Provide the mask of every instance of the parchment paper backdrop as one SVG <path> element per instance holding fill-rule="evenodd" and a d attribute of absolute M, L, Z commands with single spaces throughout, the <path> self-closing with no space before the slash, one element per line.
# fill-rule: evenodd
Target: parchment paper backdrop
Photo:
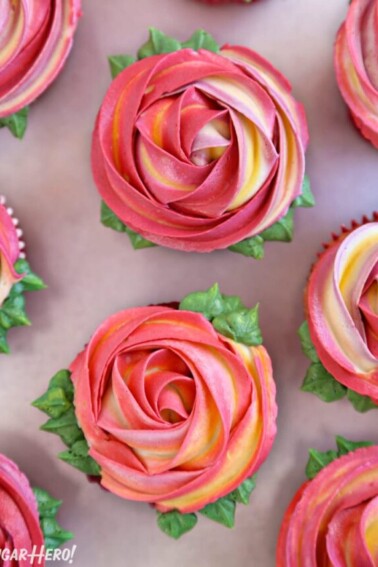
<path fill-rule="evenodd" d="M 24 142 L 17 141 L 5 130 L 0 131 L 0 188 L 16 211 L 26 236 L 28 260 L 49 286 L 47 291 L 28 295 L 27 307 L 34 326 L 10 332 L 11 356 L 0 356 L 0 450 L 16 460 L 33 481 L 65 500 L 59 516 L 62 524 L 76 533 L 75 565 L 82 567 L 230 567 L 273 567 L 276 540 L 282 515 L 298 485 L 304 480 L 304 467 L 310 445 L 322 450 L 333 447 L 335 434 L 378 441 L 377 424 L 378 412 L 359 416 L 344 400 L 329 406 L 298 390 L 307 366 L 295 332 L 303 319 L 302 304 L 303 287 L 311 264 L 323 241 L 342 224 L 377 209 L 378 153 L 355 132 L 336 87 L 332 61 L 334 36 L 347 10 L 348 0 L 260 0 L 253 6 L 210 7 L 187 0 L 83 0 L 84 13 L 70 60 L 57 82 L 31 109 L 29 126 Z M 278 390 L 279 430 L 274 450 L 259 474 L 258 485 L 249 507 L 239 506 L 235 530 L 229 530 L 201 517 L 197 528 L 177 543 L 163 535 L 155 525 L 155 514 L 148 505 L 122 501 L 86 482 L 84 476 L 54 457 L 63 448 L 60 439 L 37 430 L 44 420 L 42 414 L 30 406 L 30 402 L 43 392 L 52 374 L 67 366 L 102 320 L 115 311 L 130 306 L 178 299 L 188 292 L 210 286 L 216 280 L 225 293 L 239 294 L 250 306 L 260 301 L 262 331 L 273 360 Z M 126 236 L 104 228 L 99 222 L 99 198 L 92 180 L 89 161 L 91 132 L 98 107 L 110 81 L 106 55 L 135 52 L 145 40 L 149 25 L 184 40 L 198 27 L 204 27 L 221 42 L 240 43 L 260 51 L 291 79 L 296 96 L 306 105 L 312 139 L 306 163 L 318 205 L 313 209 L 296 211 L 296 232 L 293 244 L 267 244 L 265 260 L 258 262 L 226 251 L 208 255 L 182 254 L 162 248 L 133 252 Z"/>

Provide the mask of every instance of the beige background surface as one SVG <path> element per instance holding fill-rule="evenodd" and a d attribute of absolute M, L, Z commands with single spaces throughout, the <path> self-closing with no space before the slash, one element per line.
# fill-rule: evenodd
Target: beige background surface
<path fill-rule="evenodd" d="M 184 567 L 273 566 L 276 539 L 282 515 L 296 488 L 303 481 L 307 448 L 331 449 L 336 433 L 355 439 L 368 438 L 378 442 L 377 424 L 378 412 L 360 416 L 344 401 L 329 406 L 298 390 L 308 363 L 301 353 L 296 331 L 302 320 L 302 293 L 307 274 L 320 245 L 338 225 L 377 209 L 378 153 L 353 130 L 336 87 L 332 63 L 333 39 L 349 3 L 345 0 L 260 0 L 255 6 L 208 7 L 188 0 L 84 0 L 84 15 L 78 31 L 74 50 L 64 72 L 51 89 L 32 107 L 28 132 L 23 142 L 13 139 L 6 130 L 0 131 L 0 188 L 16 211 L 25 233 L 29 261 L 50 287 L 47 291 L 28 295 L 27 307 L 34 326 L 10 333 L 12 356 L 0 358 L 0 450 L 16 460 L 34 483 L 38 483 L 65 500 L 60 516 L 62 524 L 76 533 L 76 565 L 80 567 Z M 83 475 L 54 458 L 63 446 L 57 437 L 38 431 L 44 417 L 28 404 L 44 390 L 50 377 L 59 369 L 67 366 L 100 322 L 111 313 L 127 306 L 173 300 L 190 291 L 207 287 L 217 280 L 225 293 L 239 294 L 250 306 L 260 300 L 262 331 L 274 362 L 279 404 L 279 431 L 274 450 L 261 472 L 250 507 L 239 507 L 235 529 L 229 531 L 203 518 L 195 530 L 176 544 L 158 531 L 153 510 L 147 505 L 125 502 L 87 483 Z M 126 237 L 104 228 L 99 222 L 99 199 L 91 177 L 89 158 L 91 131 L 99 105 L 110 81 L 106 55 L 118 53 L 134 53 L 144 40 L 150 24 L 184 40 L 196 29 L 203 26 L 221 42 L 243 43 L 261 52 L 291 79 L 296 95 L 307 108 L 311 137 L 307 166 L 317 200 L 317 208 L 297 211 L 295 241 L 291 244 L 267 244 L 265 260 L 258 262 L 226 251 L 204 256 L 157 249 L 133 252 Z"/>

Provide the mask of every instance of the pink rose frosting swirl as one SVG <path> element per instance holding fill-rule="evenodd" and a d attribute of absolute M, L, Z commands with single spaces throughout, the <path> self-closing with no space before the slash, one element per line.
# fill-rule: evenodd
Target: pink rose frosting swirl
<path fill-rule="evenodd" d="M 37 502 L 29 483 L 25 476 L 12 461 L 0 454 L 0 550 L 9 550 L 10 556 L 14 550 L 27 550 L 28 554 L 32 552 L 34 546 L 40 551 L 44 543 L 44 538 L 41 530 Z M 29 558 L 21 560 L 0 560 L 0 564 L 4 567 L 31 567 L 37 563 Z M 41 558 L 38 565 L 45 566 L 45 560 Z"/>
<path fill-rule="evenodd" d="M 313 269 L 309 279 L 305 301 L 310 334 L 320 360 L 331 375 L 347 387 L 362 395 L 366 395 L 378 402 L 378 222 L 368 222 L 351 231 L 347 231 L 333 241 L 319 258 Z"/>
<path fill-rule="evenodd" d="M 70 51 L 80 12 L 81 0 L 0 0 L 0 118 L 5 117 L 18 111 L 32 102 L 49 86 L 59 73 Z"/>
<path fill-rule="evenodd" d="M 336 460 L 327 466 L 311 481 L 303 485 L 295 497 L 287 512 L 282 525 L 277 550 L 277 567 L 378 567 L 378 446 L 374 446 L 356 450 Z"/>
<path fill-rule="evenodd" d="M 104 201 L 128 227 L 155 243 L 186 251 L 206 252 L 227 247 L 263 231 L 285 215 L 294 199 L 301 193 L 304 174 L 304 154 L 308 139 L 306 119 L 301 105 L 294 100 L 289 83 L 273 66 L 255 52 L 245 47 L 225 45 L 218 54 L 205 50 L 183 49 L 172 53 L 147 57 L 126 68 L 112 83 L 99 112 L 93 137 L 92 166 L 95 182 Z"/>
<path fill-rule="evenodd" d="M 275 386 L 272 376 L 271 361 L 264 347 L 247 347 L 220 336 L 202 314 L 160 306 L 152 306 L 125 310 L 111 317 L 103 323 L 71 367 L 75 393 L 74 401 L 78 420 L 90 448 L 89 453 L 101 467 L 101 484 L 110 491 L 124 498 L 152 503 L 162 512 L 177 509 L 182 512 L 193 512 L 231 492 L 258 469 L 270 451 L 276 432 Z"/>
<path fill-rule="evenodd" d="M 362 133 L 374 146 L 378 148 L 378 0 L 352 0 L 346 20 L 341 27 L 338 33 L 335 51 L 335 64 L 337 81 L 343 97 L 351 112 L 353 120 Z"/>
<path fill-rule="evenodd" d="M 14 265 L 20 255 L 20 246 L 16 228 L 10 215 L 4 205 L 2 205 L 0 201 L 0 307 L 8 296 L 13 285 L 23 277 L 15 272 Z"/>

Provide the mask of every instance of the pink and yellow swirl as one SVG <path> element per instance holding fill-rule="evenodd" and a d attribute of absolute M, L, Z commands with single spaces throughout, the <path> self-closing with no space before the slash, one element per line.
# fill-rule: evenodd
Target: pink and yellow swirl
<path fill-rule="evenodd" d="M 277 567 L 378 567 L 378 446 L 373 446 L 356 450 L 334 461 L 325 468 L 311 481 L 302 486 L 287 511 L 281 529 L 277 551 Z"/>
<path fill-rule="evenodd" d="M 92 166 L 95 182 L 104 201 L 127 226 L 155 243 L 185 251 L 206 252 L 227 247 L 263 231 L 285 215 L 294 199 L 301 193 L 305 167 L 304 154 L 308 139 L 306 118 L 302 106 L 292 97 L 290 84 L 270 63 L 248 48 L 225 45 L 218 54 L 205 50 L 182 49 L 173 53 L 151 56 L 134 63 L 119 74 L 110 87 L 99 112 L 93 137 Z"/>
<path fill-rule="evenodd" d="M 70 51 L 80 12 L 81 0 L 0 0 L 0 118 L 13 114 L 34 101 L 51 83 L 59 73 Z"/>
<path fill-rule="evenodd" d="M 101 485 L 123 498 L 152 503 L 161 511 L 176 509 L 182 512 L 193 512 L 229 493 L 257 470 L 270 451 L 276 432 L 276 415 L 275 390 L 270 359 L 264 347 L 247 347 L 227 339 L 216 332 L 211 324 L 201 314 L 160 306 L 152 306 L 125 310 L 111 317 L 103 323 L 71 367 L 74 386 L 76 415 L 90 448 L 89 453 L 101 467 Z"/>
<path fill-rule="evenodd" d="M 310 334 L 321 362 L 334 378 L 357 393 L 368 396 L 378 402 L 378 222 L 367 222 L 333 241 L 315 264 L 309 279 L 305 301 Z"/>
<path fill-rule="evenodd" d="M 378 149 L 378 0 L 352 0 L 346 20 L 341 27 L 338 33 L 335 51 L 335 64 L 337 81 L 343 97 L 350 110 L 353 120 L 362 133 Z"/>
<path fill-rule="evenodd" d="M 31 567 L 37 563 L 30 558 L 34 547 L 40 552 L 44 543 L 44 537 L 41 530 L 36 499 L 27 479 L 14 463 L 0 453 L 0 551 L 4 552 L 11 556 L 13 552 L 18 553 L 27 551 L 25 559 L 13 560 L 0 559 L 0 564 L 6 567 Z M 45 566 L 45 560 L 41 557 L 38 561 L 38 565 Z"/>
<path fill-rule="evenodd" d="M 11 217 L 4 206 L 0 203 L 0 307 L 8 296 L 13 285 L 23 277 L 15 272 L 14 265 L 20 254 L 19 239 L 13 222 Z"/>

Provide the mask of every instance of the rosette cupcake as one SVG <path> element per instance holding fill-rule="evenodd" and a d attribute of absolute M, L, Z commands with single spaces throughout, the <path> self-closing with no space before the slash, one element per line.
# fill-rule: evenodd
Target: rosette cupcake
<path fill-rule="evenodd" d="M 27 123 L 28 106 L 48 88 L 60 72 L 72 47 L 73 38 L 81 11 L 81 0 L 3 0 L 0 4 L 0 28 L 1 46 L 0 69 L 0 127 L 7 126 L 16 137 L 23 138 Z"/>
<path fill-rule="evenodd" d="M 342 95 L 350 111 L 353 121 L 364 137 L 368 139 L 378 149 L 378 45 L 377 41 L 378 29 L 378 0 L 351 0 L 347 16 L 338 33 L 335 50 L 335 65 L 337 81 Z"/>
<path fill-rule="evenodd" d="M 277 567 L 355 567 L 359 566 L 374 567 L 378 566 L 378 446 L 366 442 L 355 443 L 338 436 L 337 441 L 338 450 L 321 453 L 314 450 L 310 450 L 310 459 L 306 470 L 309 481 L 302 486 L 294 498 L 285 515 L 281 529 L 277 550 Z"/>
<path fill-rule="evenodd" d="M 354 222 L 350 229 L 343 227 L 340 235 L 333 235 L 333 239 L 319 256 L 311 272 L 305 294 L 306 321 L 300 329 L 303 350 L 312 362 L 303 385 L 303 390 L 314 393 L 327 403 L 347 396 L 357 410 L 363 412 L 378 406 L 378 214 L 374 213 L 372 222 L 364 217 L 362 226 Z"/>
<path fill-rule="evenodd" d="M 45 559 L 52 559 L 61 556 L 61 549 L 57 554 L 54 550 L 72 538 L 73 534 L 62 529 L 56 520 L 56 516 L 62 502 L 53 498 L 45 491 L 39 488 L 32 489 L 27 478 L 11 460 L 0 454 L 0 564 L 6 567 L 31 567 L 35 565 L 45 566 Z M 65 556 L 72 558 L 75 550 L 65 550 Z"/>
<path fill-rule="evenodd" d="M 13 327 L 31 324 L 26 314 L 24 292 L 43 289 L 45 286 L 42 280 L 32 272 L 28 263 L 25 258 L 24 248 L 25 244 L 21 239 L 23 232 L 18 228 L 19 220 L 13 217 L 13 209 L 5 207 L 5 198 L 0 196 L 0 353 L 8 353 L 7 333 Z"/>
<path fill-rule="evenodd" d="M 123 55 L 110 57 L 110 65 L 114 79 L 101 106 L 94 129 L 92 149 L 92 168 L 95 182 L 103 200 L 102 221 L 105 225 L 119 231 L 128 233 L 135 248 L 160 245 L 184 251 L 205 252 L 227 248 L 246 255 L 261 258 L 264 252 L 264 242 L 271 240 L 288 241 L 292 239 L 294 207 L 315 204 L 305 172 L 305 152 L 308 140 L 307 123 L 303 108 L 292 96 L 290 84 L 272 65 L 255 52 L 245 47 L 224 45 L 221 49 L 209 34 L 199 29 L 187 42 L 181 43 L 152 28 L 147 43 L 139 50 L 137 59 Z"/>
<path fill-rule="evenodd" d="M 102 487 L 124 499 L 150 503 L 156 508 L 159 528 L 176 539 L 194 527 L 197 522 L 197 512 L 228 527 L 233 527 L 237 502 L 247 504 L 255 483 L 254 475 L 270 452 L 276 431 L 276 414 L 275 389 L 270 358 L 262 344 L 257 308 L 247 309 L 236 296 L 223 296 L 216 285 L 207 291 L 190 294 L 179 304 L 147 306 L 122 311 L 107 319 L 96 331 L 85 348 L 67 370 L 63 370 L 54 376 L 46 393 L 33 403 L 51 418 L 41 428 L 59 435 L 68 448 L 59 457 L 101 483 Z"/>

